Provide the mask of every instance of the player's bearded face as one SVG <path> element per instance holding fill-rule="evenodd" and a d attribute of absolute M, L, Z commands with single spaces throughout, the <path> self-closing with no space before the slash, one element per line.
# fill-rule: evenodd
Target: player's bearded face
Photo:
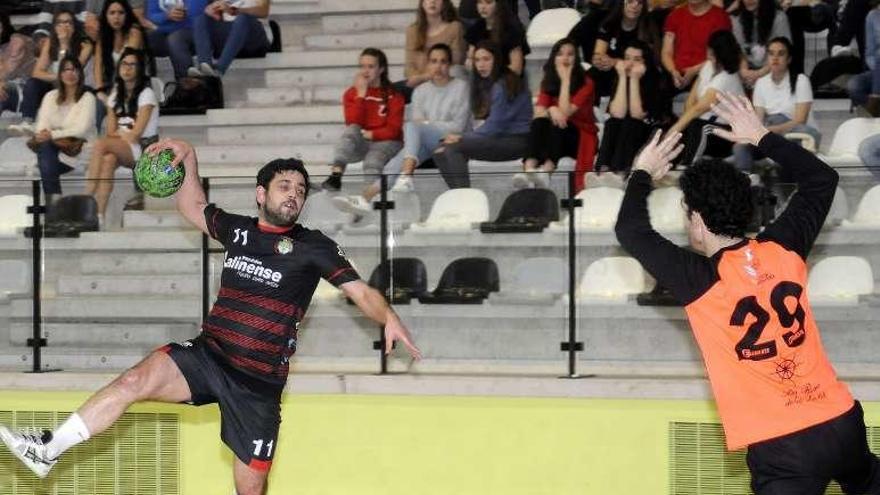
<path fill-rule="evenodd" d="M 268 189 L 265 190 L 265 197 L 260 208 L 264 221 L 272 225 L 280 227 L 289 227 L 295 224 L 302 209 L 305 199 L 305 184 L 303 176 L 297 172 L 281 172 L 270 183 Z"/>

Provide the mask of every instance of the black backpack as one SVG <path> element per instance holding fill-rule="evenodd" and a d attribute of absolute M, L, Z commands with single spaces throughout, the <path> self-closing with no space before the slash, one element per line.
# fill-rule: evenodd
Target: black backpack
<path fill-rule="evenodd" d="M 165 85 L 165 101 L 160 107 L 160 115 L 186 115 L 205 114 L 208 109 L 217 109 L 224 108 L 224 100 L 222 82 L 219 77 L 191 77 L 187 76 Z"/>

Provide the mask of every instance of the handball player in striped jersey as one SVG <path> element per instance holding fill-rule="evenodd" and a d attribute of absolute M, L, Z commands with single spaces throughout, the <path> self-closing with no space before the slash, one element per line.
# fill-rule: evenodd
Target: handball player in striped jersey
<path fill-rule="evenodd" d="M 0 426 L 0 440 L 39 477 L 45 477 L 64 451 L 107 429 L 134 403 L 142 401 L 201 404 L 218 403 L 221 415 L 221 439 L 235 454 L 233 473 L 238 495 L 265 494 L 268 474 L 276 449 L 280 422 L 281 396 L 287 379 L 290 358 L 296 350 L 298 327 L 321 277 L 339 288 L 370 318 L 384 326 L 387 354 L 397 340 L 402 342 L 415 360 L 422 356 L 404 325 L 382 295 L 362 281 L 337 244 L 321 233 L 296 223 L 309 193 L 309 177 L 303 163 L 295 159 L 276 159 L 263 166 L 257 175 L 256 198 L 259 213 L 256 218 L 231 214 L 207 202 L 200 181 L 195 151 L 188 142 L 166 139 L 151 146 L 146 152 L 152 154 L 167 149 L 175 153 L 175 166 L 185 166 L 186 176 L 176 197 L 179 212 L 196 227 L 224 245 L 226 254 L 218 297 L 198 336 L 191 340 L 161 347 L 92 396 L 55 431 L 17 432 Z"/>

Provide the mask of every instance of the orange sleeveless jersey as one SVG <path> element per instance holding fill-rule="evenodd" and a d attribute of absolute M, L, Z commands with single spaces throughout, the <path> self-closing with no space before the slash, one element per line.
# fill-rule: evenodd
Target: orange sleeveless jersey
<path fill-rule="evenodd" d="M 799 255 L 774 242 L 752 240 L 739 248 L 723 252 L 717 266 L 719 279 L 711 288 L 685 307 L 686 312 L 702 354 L 724 427 L 728 448 L 732 450 L 801 430 L 841 415 L 853 406 L 854 400 L 847 386 L 838 380 L 820 340 L 819 332 L 806 296 L 807 266 Z"/>

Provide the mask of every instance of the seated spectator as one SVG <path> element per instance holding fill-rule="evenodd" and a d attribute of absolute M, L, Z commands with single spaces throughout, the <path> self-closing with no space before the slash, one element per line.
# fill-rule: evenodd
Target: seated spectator
<path fill-rule="evenodd" d="M 36 131 L 31 142 L 32 149 L 36 149 L 37 161 L 41 176 L 46 203 L 51 205 L 62 193 L 60 176 L 74 169 L 63 163 L 59 157 L 61 138 L 72 138 L 86 141 L 94 136 L 96 99 L 84 86 L 85 75 L 80 60 L 70 55 L 61 60 L 57 74 L 57 88 L 48 92 L 43 99 L 35 126 Z"/>
<path fill-rule="evenodd" d="M 820 143 L 821 136 L 811 111 L 813 96 L 809 80 L 805 75 L 794 72 L 790 69 L 792 43 L 787 38 L 779 37 L 771 39 L 768 45 L 768 62 L 771 72 L 759 79 L 755 85 L 752 99 L 757 114 L 763 121 L 769 131 L 783 135 L 790 132 L 805 133 L 813 137 L 817 150 Z M 745 171 L 751 171 L 755 156 L 760 156 L 756 147 L 746 144 L 734 144 L 735 162 L 738 168 Z"/>
<path fill-rule="evenodd" d="M 677 162 L 689 166 L 700 153 L 701 144 L 705 141 L 704 156 L 727 157 L 731 152 L 731 143 L 712 134 L 705 135 L 704 127 L 708 125 L 723 127 L 726 123 L 713 113 L 712 106 L 715 102 L 717 92 L 725 92 L 734 95 L 744 95 L 744 90 L 738 74 L 741 58 L 741 51 L 731 31 L 720 30 L 712 34 L 708 40 L 707 59 L 702 66 L 685 105 L 684 113 L 668 131 L 669 134 L 683 132 L 684 151 Z"/>
<path fill-rule="evenodd" d="M 419 5 L 416 21 L 407 28 L 406 37 L 405 66 L 404 70 L 405 80 L 395 83 L 395 88 L 404 95 L 409 103 L 414 88 L 423 83 L 432 79 L 432 72 L 429 68 L 428 57 L 428 49 L 439 44 L 450 46 L 452 53 L 451 64 L 457 66 L 464 64 L 467 50 L 464 40 L 464 28 L 457 15 L 455 7 L 450 0 L 419 0 Z"/>
<path fill-rule="evenodd" d="M 84 25 L 84 29 L 86 33 L 93 41 L 98 42 L 100 35 L 100 23 L 101 13 L 105 10 L 106 0 L 87 0 L 86 4 L 87 8 L 86 19 Z M 137 24 L 147 31 L 155 30 L 156 26 L 146 17 L 146 13 L 144 7 L 144 0 L 129 0 L 129 4 Z"/>
<path fill-rule="evenodd" d="M 32 123 L 36 117 L 38 109 L 46 94 L 52 90 L 53 84 L 58 81 L 59 61 L 67 57 L 75 57 L 79 62 L 81 67 L 85 67 L 91 57 L 93 48 L 90 41 L 81 30 L 73 14 L 69 11 L 60 11 L 54 16 L 52 33 L 47 42 L 42 45 L 39 57 L 35 65 L 30 79 L 24 84 L 21 107 L 23 122 L 20 126 L 11 126 L 10 130 L 31 134 L 34 130 Z"/>
<path fill-rule="evenodd" d="M 263 21 L 268 17 L 270 10 L 270 0 L 255 0 L 247 7 L 234 7 L 226 0 L 215 0 L 206 7 L 203 14 L 196 16 L 194 23 L 194 38 L 198 61 L 198 66 L 188 68 L 188 76 L 208 76 L 221 77 L 225 74 L 235 58 L 239 56 L 248 56 L 259 57 L 264 56 L 272 46 Z M 231 22 L 226 18 L 232 18 Z"/>
<path fill-rule="evenodd" d="M 388 162 L 384 173 L 392 175 L 402 172 L 391 190 L 399 192 L 408 192 L 413 190 L 412 175 L 419 163 L 430 158 L 433 151 L 438 147 L 438 143 L 449 134 L 460 134 L 466 129 L 470 119 L 470 111 L 468 85 L 464 80 L 453 78 L 450 74 L 452 48 L 445 44 L 436 44 L 428 50 L 428 65 L 432 78 L 415 89 L 410 107 L 411 119 L 404 124 L 403 131 L 404 149 Z M 362 195 L 343 197 L 337 196 L 333 201 L 341 210 L 360 215 L 368 213 L 371 209 L 370 202 L 380 191 L 381 183 L 377 182 L 367 188 Z"/>
<path fill-rule="evenodd" d="M 452 188 L 470 188 L 468 159 L 495 161 L 511 160 L 523 157 L 528 148 L 529 127 L 533 114 L 531 96 L 523 78 L 507 67 L 497 47 L 488 41 L 481 41 L 472 54 L 474 64 L 472 90 L 480 94 L 485 83 L 491 84 L 490 101 L 485 122 L 473 131 L 460 134 L 448 134 L 443 141 L 443 146 L 434 151 L 434 160 L 448 186 Z M 476 106 L 478 115 L 486 110 Z"/>
<path fill-rule="evenodd" d="M 589 10 L 571 30 L 568 34 L 567 37 L 575 41 L 579 48 L 582 60 L 591 60 L 594 50 L 600 27 L 609 13 L 613 6 L 612 2 L 605 2 L 599 1 L 591 4 Z"/>
<path fill-rule="evenodd" d="M 133 168 L 145 148 L 158 139 L 158 101 L 149 83 L 149 79 L 146 74 L 145 57 L 142 51 L 126 48 L 123 52 L 117 69 L 114 88 L 108 99 L 107 135 L 96 140 L 87 172 L 88 179 L 98 179 L 87 182 L 86 192 L 94 196 L 97 203 L 99 218 L 103 224 L 108 202 L 114 186 L 113 180 L 116 168 L 122 166 Z M 143 202 L 142 193 L 138 193 L 128 203 Z"/>
<path fill-rule="evenodd" d="M 380 176 L 387 162 L 399 152 L 402 147 L 402 131 L 405 103 L 402 95 L 394 90 L 388 78 L 388 64 L 386 54 L 377 48 L 365 48 L 359 56 L 360 69 L 354 79 L 354 84 L 343 95 L 344 114 L 346 127 L 341 139 L 334 149 L 334 157 L 331 163 L 331 175 L 322 184 L 322 190 L 337 191 L 341 188 L 341 179 L 347 165 L 354 162 L 363 161 L 363 172 L 366 185 L 364 190 L 365 196 Z"/>
<path fill-rule="evenodd" d="M 468 60 L 473 61 L 473 54 L 478 44 L 483 41 L 491 41 L 499 50 L 502 64 L 518 75 L 522 75 L 524 70 L 525 58 L 530 52 L 530 48 L 527 42 L 524 29 L 518 18 L 514 17 L 509 8 L 509 4 L 505 1 L 487 0 L 477 0 L 477 8 L 481 18 L 466 31 L 465 38 L 468 44 Z"/>
<path fill-rule="evenodd" d="M 626 176 L 637 153 L 650 137 L 652 130 L 660 120 L 660 108 L 659 93 L 655 90 L 660 75 L 656 67 L 650 47 L 636 39 L 625 51 L 623 60 L 619 60 L 615 67 L 617 77 L 614 92 L 608 108 L 609 118 L 605 121 L 596 163 L 596 170 L 602 172 L 608 171 Z"/>
<path fill-rule="evenodd" d="M 793 72 L 804 73 L 805 45 L 804 32 L 818 33 L 831 27 L 834 20 L 834 13 L 832 8 L 826 1 L 802 0 L 779 0 L 779 6 L 787 16 L 791 33 L 791 40 L 793 44 L 792 61 L 790 67 Z"/>
<path fill-rule="evenodd" d="M 466 28 L 471 26 L 480 19 L 477 6 L 477 0 L 461 0 L 458 5 L 458 14 L 463 24 Z M 530 20 L 541 11 L 540 0 L 523 0 L 527 5 L 530 15 Z M 518 6 L 519 0 L 504 0 L 508 5 L 510 12 L 516 17 L 518 17 Z"/>
<path fill-rule="evenodd" d="M 56 19 L 58 14 L 64 12 L 70 13 L 75 20 L 78 28 L 81 32 L 83 24 L 86 20 L 88 12 L 86 8 L 86 0 L 43 0 L 40 13 L 36 17 L 36 21 L 31 31 L 23 30 L 23 32 L 27 32 L 32 35 L 37 45 L 38 51 L 42 49 L 45 42 L 48 42 L 53 33 Z"/>
<path fill-rule="evenodd" d="M 784 37 L 790 40 L 791 36 L 787 15 L 777 8 L 775 0 L 742 0 L 732 19 L 733 32 L 745 55 L 741 67 L 740 74 L 743 81 L 748 87 L 753 87 L 758 79 L 769 73 L 770 69 L 767 54 L 767 45 L 769 40 L 778 37 Z"/>
<path fill-rule="evenodd" d="M 597 97 L 610 96 L 612 91 L 615 77 L 615 65 L 622 59 L 625 48 L 636 40 L 641 40 L 651 46 L 658 46 L 660 38 L 652 32 L 648 17 L 647 0 L 622 0 L 610 13 L 600 27 L 598 36 L 591 59 L 592 66 L 589 71 L 589 75 L 596 85 Z"/>
<path fill-rule="evenodd" d="M 690 87 L 707 58 L 706 49 L 709 37 L 718 30 L 731 30 L 731 20 L 724 10 L 712 4 L 707 0 L 687 0 L 687 4 L 675 8 L 666 19 L 662 49 L 662 65 L 670 75 L 676 92 L 681 92 Z"/>
<path fill-rule="evenodd" d="M 880 134 L 875 134 L 863 139 L 859 146 L 858 152 L 860 159 L 865 167 L 872 173 L 875 181 L 880 182 Z"/>
<path fill-rule="evenodd" d="M 147 15 L 150 21 L 156 25 L 156 29 L 148 33 L 148 45 L 153 55 L 157 57 L 170 57 L 172 64 L 175 78 L 179 79 L 187 75 L 187 69 L 191 66 L 194 52 L 193 22 L 195 18 L 202 15 L 206 5 L 206 0 L 180 0 L 176 6 L 168 8 L 169 2 L 162 0 L 147 0 Z"/>
<path fill-rule="evenodd" d="M 577 175 L 581 177 L 578 190 L 582 188 L 583 174 L 592 168 L 597 142 L 597 128 L 594 121 L 593 102 L 595 95 L 595 85 L 583 70 L 575 42 L 567 37 L 555 43 L 543 68 L 544 73 L 530 128 L 528 144 L 523 165 L 524 172 L 513 176 L 514 187 L 520 188 L 529 187 L 548 188 L 550 173 L 556 169 L 559 159 L 566 156 L 577 159 Z"/>
<path fill-rule="evenodd" d="M 819 61 L 813 69 L 810 77 L 812 86 L 818 91 L 838 98 L 843 91 L 833 83 L 839 76 L 861 74 L 865 69 L 865 58 L 869 53 L 866 49 L 866 19 L 875 2 L 871 0 L 849 0 L 838 2 L 836 22 L 831 24 L 828 35 L 828 42 L 830 46 L 830 56 Z M 858 49 L 858 53 L 854 52 L 850 46 L 855 39 Z"/>
<path fill-rule="evenodd" d="M 105 102 L 114 82 L 116 71 L 116 66 L 121 57 L 122 52 L 127 48 L 138 50 L 144 50 L 144 32 L 137 19 L 128 0 L 108 0 L 99 14 L 99 34 L 95 47 L 94 80 L 99 99 Z"/>
<path fill-rule="evenodd" d="M 25 83 L 32 72 L 35 59 L 32 38 L 16 33 L 9 20 L 7 15 L 0 13 L 0 115 L 5 111 L 18 112 L 20 100 L 20 95 Z"/>
<path fill-rule="evenodd" d="M 862 106 L 874 117 L 880 116 L 880 65 L 878 61 L 877 52 L 880 48 L 880 10 L 874 9 L 867 16 L 865 26 L 867 53 L 865 57 L 865 62 L 870 70 L 852 77 L 848 82 L 849 95 L 854 104 Z"/>

